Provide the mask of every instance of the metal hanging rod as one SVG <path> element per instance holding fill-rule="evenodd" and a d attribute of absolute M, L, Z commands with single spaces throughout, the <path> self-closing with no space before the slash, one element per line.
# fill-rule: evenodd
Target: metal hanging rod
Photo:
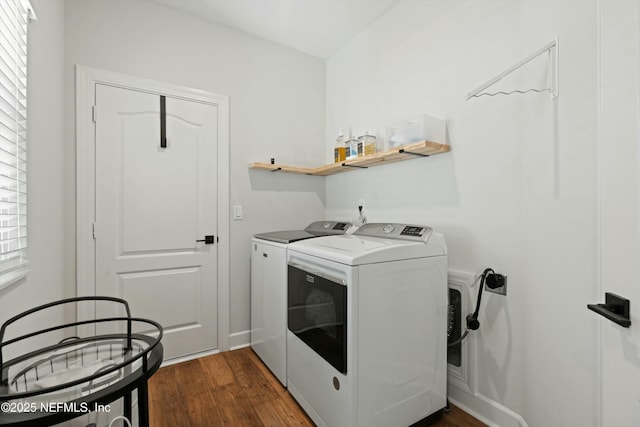
<path fill-rule="evenodd" d="M 513 93 L 544 92 L 551 92 L 551 99 L 555 99 L 558 95 L 559 71 L 559 42 L 557 36 L 554 40 L 519 62 L 475 89 L 467 94 L 466 100 L 484 95 L 493 96 L 501 94 L 508 95 Z M 546 52 L 548 53 L 548 68 L 547 83 L 548 87 L 543 89 L 535 89 L 515 90 L 507 92 L 501 91 L 490 93 L 483 91 L 496 83 L 514 71 Z"/>

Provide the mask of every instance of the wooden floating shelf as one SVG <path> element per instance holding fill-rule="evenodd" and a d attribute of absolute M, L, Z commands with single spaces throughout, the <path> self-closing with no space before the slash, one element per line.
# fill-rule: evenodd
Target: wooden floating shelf
<path fill-rule="evenodd" d="M 342 162 L 329 164 L 314 168 L 301 167 L 278 164 L 273 164 L 256 162 L 249 165 L 249 169 L 254 169 L 275 172 L 280 172 L 302 174 L 318 176 L 326 176 L 400 161 L 407 160 L 418 157 L 425 157 L 448 152 L 450 149 L 449 145 L 426 141 L 399 146 L 392 149 L 380 152 L 364 157 L 360 157 Z"/>

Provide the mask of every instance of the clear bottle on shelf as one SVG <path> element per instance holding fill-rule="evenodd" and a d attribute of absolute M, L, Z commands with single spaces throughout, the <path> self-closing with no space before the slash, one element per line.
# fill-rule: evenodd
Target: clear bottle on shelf
<path fill-rule="evenodd" d="M 342 129 L 341 129 L 338 136 L 336 140 L 336 144 L 334 147 L 334 162 L 336 163 L 344 161 L 347 158 L 346 151 L 347 148 L 344 141 L 344 137 Z"/>
<path fill-rule="evenodd" d="M 357 151 L 358 157 L 371 155 L 376 153 L 377 150 L 376 137 L 372 135 L 367 131 L 364 132 L 366 133 L 358 138 L 358 147 Z"/>
<path fill-rule="evenodd" d="M 357 141 L 354 137 L 346 142 L 346 158 L 347 160 L 352 159 L 357 157 Z"/>
<path fill-rule="evenodd" d="M 358 157 L 358 143 L 357 139 L 353 137 L 351 129 L 350 128 L 349 134 L 349 138 L 347 142 L 346 143 L 346 158 L 348 159 L 352 159 Z"/>

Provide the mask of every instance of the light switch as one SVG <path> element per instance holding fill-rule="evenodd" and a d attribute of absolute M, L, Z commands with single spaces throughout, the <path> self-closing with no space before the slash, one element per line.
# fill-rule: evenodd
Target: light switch
<path fill-rule="evenodd" d="M 241 205 L 234 205 L 233 208 L 233 219 L 236 220 L 242 220 L 243 218 L 243 206 Z"/>

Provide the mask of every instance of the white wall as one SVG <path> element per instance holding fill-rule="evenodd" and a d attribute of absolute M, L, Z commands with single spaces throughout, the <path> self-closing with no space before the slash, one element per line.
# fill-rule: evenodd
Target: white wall
<path fill-rule="evenodd" d="M 249 318 L 249 237 L 256 233 L 289 227 L 299 228 L 324 215 L 324 182 L 312 177 L 302 177 L 294 181 L 277 174 L 248 172 L 248 163 L 255 161 L 268 161 L 272 157 L 281 162 L 297 162 L 312 164 L 322 155 L 324 127 L 324 61 L 221 26 L 215 25 L 185 13 L 148 1 L 66 0 L 65 5 L 65 46 L 66 142 L 65 161 L 72 165 L 75 158 L 74 135 L 74 65 L 79 64 L 186 86 L 230 96 L 230 183 L 231 205 L 244 205 L 245 220 L 230 223 L 231 246 L 230 293 L 230 331 L 248 340 Z M 73 230 L 75 219 L 73 215 L 75 179 L 73 168 L 66 169 L 67 206 L 66 269 L 71 275 L 75 271 Z"/>
<path fill-rule="evenodd" d="M 63 268 L 65 255 L 62 250 L 64 237 L 63 220 L 65 209 L 63 202 L 64 139 L 63 134 L 63 104 L 64 6 L 62 0 L 31 0 L 39 20 L 30 24 L 28 43 L 28 163 L 28 255 L 31 270 L 26 279 L 0 291 L 0 321 L 4 322 L 12 316 L 35 306 L 72 295 L 64 294 L 64 277 Z M 32 331 L 63 322 L 62 311 L 53 310 L 46 313 L 44 317 L 38 317 L 35 323 L 29 322 L 22 328 L 14 329 L 23 332 Z"/>
<path fill-rule="evenodd" d="M 597 32 L 595 0 L 503 1 L 403 1 L 327 60 L 326 136 L 325 157 L 328 162 L 337 129 L 352 126 L 357 134 L 367 129 L 384 131 L 385 126 L 415 114 L 426 113 L 447 118 L 451 153 L 327 177 L 327 217 L 354 215 L 358 200 L 363 198 L 369 221 L 399 221 L 431 225 L 448 238 L 450 269 L 478 273 L 489 266 L 509 276 L 508 297 L 486 294 L 480 316 L 481 328 L 470 336 L 476 347 L 475 372 L 476 412 L 491 418 L 480 401 L 503 405 L 518 414 L 531 426 L 596 425 L 597 405 L 596 317 L 584 306 L 597 300 L 596 263 L 596 38 Z M 560 97 L 551 102 L 549 94 L 528 94 L 463 100 L 468 92 L 555 38 L 560 37 Z M 503 83 L 503 88 L 543 87 L 546 82 L 546 57 L 542 57 Z"/>
<path fill-rule="evenodd" d="M 637 264 L 640 257 L 639 221 L 640 207 L 640 159 L 638 152 L 640 121 L 640 106 L 638 102 L 640 67 L 640 3 L 636 0 L 598 0 L 599 12 L 599 113 L 598 152 L 600 251 L 600 268 L 601 302 L 606 291 L 630 299 L 631 328 L 623 328 L 604 318 L 600 317 L 600 333 L 602 409 L 601 426 L 632 427 L 640 425 L 640 399 L 637 386 L 640 382 L 640 329 L 636 326 L 640 320 L 640 307 L 637 303 L 640 299 L 640 271 Z"/>

